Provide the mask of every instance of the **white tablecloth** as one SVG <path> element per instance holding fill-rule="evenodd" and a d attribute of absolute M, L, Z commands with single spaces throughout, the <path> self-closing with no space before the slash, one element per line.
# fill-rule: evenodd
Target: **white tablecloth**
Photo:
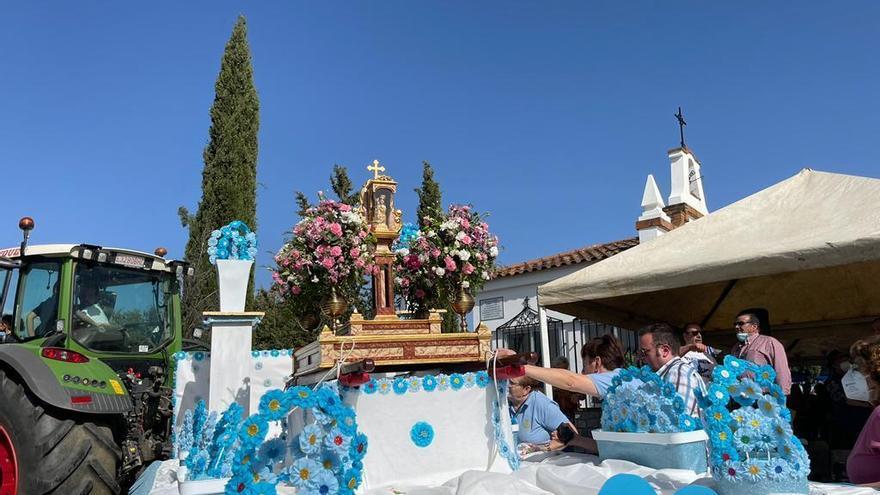
<path fill-rule="evenodd" d="M 625 461 L 609 460 L 600 463 L 595 456 L 575 454 L 539 454 L 522 463 L 520 470 L 512 474 L 502 474 L 477 471 L 469 471 L 438 486 L 397 486 L 367 491 L 364 495 L 387 495 L 395 492 L 410 495 L 493 495 L 514 493 L 518 495 L 595 495 L 608 478 L 618 473 L 631 473 L 643 477 L 662 495 L 671 495 L 680 488 L 695 483 L 712 487 L 712 478 L 696 476 L 692 471 L 667 469 L 655 470 Z M 164 461 L 157 474 L 150 495 L 178 495 L 176 476 L 177 461 Z M 877 495 L 878 491 L 868 488 L 834 484 L 810 483 L 811 495 Z M 279 487 L 278 494 L 293 494 L 296 490 Z"/>

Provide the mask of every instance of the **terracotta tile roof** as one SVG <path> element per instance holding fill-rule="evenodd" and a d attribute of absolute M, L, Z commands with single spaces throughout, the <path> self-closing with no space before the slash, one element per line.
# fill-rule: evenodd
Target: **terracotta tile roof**
<path fill-rule="evenodd" d="M 597 244 L 515 264 L 504 267 L 499 267 L 491 277 L 494 279 L 517 275 L 547 269 L 588 262 L 595 262 L 600 261 L 635 246 L 639 244 L 638 237 L 601 244 Z"/>

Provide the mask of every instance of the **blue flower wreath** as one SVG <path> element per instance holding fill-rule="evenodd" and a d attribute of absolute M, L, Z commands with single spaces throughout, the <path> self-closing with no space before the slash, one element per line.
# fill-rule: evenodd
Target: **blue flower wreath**
<path fill-rule="evenodd" d="M 224 492 L 228 495 L 251 494 L 275 495 L 277 483 L 288 483 L 296 487 L 299 494 L 339 493 L 345 495 L 352 495 L 362 481 L 363 459 L 367 451 L 367 437 L 358 431 L 355 411 L 342 401 L 334 385 L 325 384 L 316 390 L 297 385 L 285 391 L 269 390 L 260 399 L 258 413 L 248 418 L 242 423 L 237 435 L 241 446 L 233 461 L 232 478 L 227 484 Z M 311 412 L 316 422 L 306 425 L 299 434 L 286 440 L 276 439 L 265 441 L 269 421 L 285 418 L 294 407 Z M 283 462 L 288 456 L 295 460 L 285 467 Z"/>
<path fill-rule="evenodd" d="M 805 489 L 809 466 L 809 459 L 800 441 L 793 435 L 790 424 L 791 418 L 782 390 L 775 382 L 776 374 L 771 366 L 762 366 L 728 355 L 722 364 L 713 369 L 713 382 L 706 395 L 696 394 L 703 413 L 703 423 L 709 437 L 713 477 L 721 483 L 735 487 L 735 492 L 765 481 L 793 483 L 800 486 L 797 490 Z"/>
<path fill-rule="evenodd" d="M 646 366 L 639 369 L 634 367 L 623 370 L 614 378 L 603 403 L 602 429 L 607 431 L 626 432 L 670 433 L 699 430 L 700 426 L 699 422 L 689 415 L 685 408 L 685 403 L 674 387 L 668 383 Z"/>
<path fill-rule="evenodd" d="M 235 402 L 218 419 L 216 412 L 208 413 L 205 401 L 198 401 L 195 408 L 184 413 L 184 423 L 176 432 L 176 447 L 181 459 L 181 464 L 187 467 L 187 480 L 193 480 L 226 477 L 231 473 L 233 456 L 239 444 L 236 433 L 242 421 L 242 408 Z"/>
<path fill-rule="evenodd" d="M 254 260 L 257 253 L 257 241 L 256 234 L 250 230 L 248 226 L 240 220 L 236 220 L 217 230 L 212 231 L 208 241 L 207 253 L 212 264 L 216 264 L 216 260 L 220 259 L 223 260 L 229 259 L 234 260 Z"/>

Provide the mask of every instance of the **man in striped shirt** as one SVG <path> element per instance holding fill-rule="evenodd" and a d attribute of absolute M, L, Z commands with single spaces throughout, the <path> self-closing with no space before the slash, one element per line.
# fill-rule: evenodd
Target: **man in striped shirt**
<path fill-rule="evenodd" d="M 676 333 L 672 327 L 665 323 L 657 323 L 639 330 L 640 355 L 663 380 L 673 385 L 685 402 L 685 409 L 690 415 L 699 418 L 700 412 L 695 392 L 698 388 L 705 395 L 706 387 L 697 370 L 688 362 L 679 356 L 679 345 Z"/>

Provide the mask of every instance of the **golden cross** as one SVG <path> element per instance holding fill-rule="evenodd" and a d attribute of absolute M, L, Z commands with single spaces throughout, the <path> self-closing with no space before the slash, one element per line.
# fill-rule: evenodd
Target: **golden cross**
<path fill-rule="evenodd" d="M 367 169 L 374 172 L 374 179 L 378 179 L 379 177 L 379 171 L 384 172 L 385 168 L 379 165 L 380 162 L 378 160 L 374 160 L 373 162 L 373 166 L 368 166 Z"/>

